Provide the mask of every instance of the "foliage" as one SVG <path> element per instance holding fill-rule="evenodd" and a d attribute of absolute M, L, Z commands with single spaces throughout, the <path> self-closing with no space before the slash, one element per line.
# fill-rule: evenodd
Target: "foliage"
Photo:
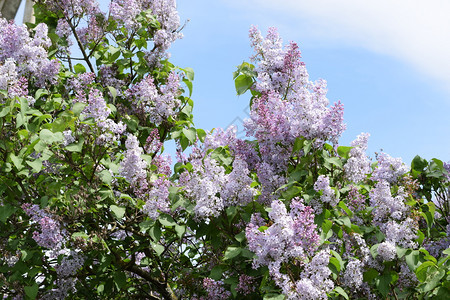
<path fill-rule="evenodd" d="M 251 63 L 245 62 L 233 73 L 238 96 L 251 91 L 251 118 L 244 124 L 249 140 L 237 139 L 234 128 L 209 132 L 194 127 L 192 111 L 193 69 L 176 67 L 169 62 L 167 50 L 172 42 L 181 37 L 179 19 L 174 1 L 112 0 L 108 14 L 102 12 L 94 1 L 40 0 L 35 7 L 37 22 L 26 27 L 0 20 L 0 247 L 0 292 L 4 299 L 121 299 L 125 297 L 144 299 L 365 299 L 383 298 L 402 299 L 446 299 L 450 291 L 450 193 L 450 166 L 437 159 L 429 161 L 417 156 L 408 167 L 400 160 L 380 152 L 372 164 L 366 153 L 369 134 L 360 134 L 350 146 L 338 146 L 338 140 L 345 128 L 342 103 L 328 104 L 325 80 L 310 81 L 297 45 L 293 42 L 284 47 L 275 29 L 271 28 L 266 38 L 254 27 L 250 29 L 250 39 L 255 52 Z M 174 140 L 177 146 L 177 161 L 173 166 L 169 156 L 164 154 L 164 142 Z"/>

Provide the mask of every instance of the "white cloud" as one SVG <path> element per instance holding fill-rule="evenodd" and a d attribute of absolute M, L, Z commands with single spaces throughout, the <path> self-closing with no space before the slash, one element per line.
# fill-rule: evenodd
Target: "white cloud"
<path fill-rule="evenodd" d="M 418 70 L 437 81 L 450 91 L 450 1 L 446 0 L 323 0 L 248 0 L 252 10 L 259 14 L 264 14 L 268 15 L 277 12 L 285 16 L 282 22 L 286 22 L 290 27 L 295 26 L 296 22 L 313 30 L 313 34 L 321 38 L 347 43 L 398 58 L 412 65 Z M 242 6 L 242 1 L 235 1 Z"/>

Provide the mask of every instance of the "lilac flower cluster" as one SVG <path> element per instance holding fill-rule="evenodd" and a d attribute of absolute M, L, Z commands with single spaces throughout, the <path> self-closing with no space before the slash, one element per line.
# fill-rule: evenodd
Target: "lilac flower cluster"
<path fill-rule="evenodd" d="M 204 155 L 206 151 L 198 148 L 194 151 L 198 157 L 191 159 L 190 163 L 193 167 L 191 172 L 186 172 L 182 173 L 179 180 L 179 184 L 185 187 L 187 196 L 195 202 L 195 206 L 194 210 L 198 218 L 205 218 L 219 215 L 222 210 L 226 207 L 234 205 L 239 206 L 244 206 L 253 201 L 257 191 L 251 186 L 253 181 L 250 177 L 250 172 L 246 161 L 239 157 L 235 157 L 232 167 L 232 171 L 225 175 L 225 168 L 220 166 L 216 160 L 209 155 Z"/>
<path fill-rule="evenodd" d="M 84 262 L 84 258 L 82 254 L 80 252 L 70 251 L 69 255 L 64 256 L 59 264 L 55 266 L 55 269 L 58 275 L 58 277 L 62 277 L 64 278 L 72 276 L 76 274 L 77 270 L 81 268 L 83 266 Z"/>
<path fill-rule="evenodd" d="M 136 136 L 129 134 L 125 143 L 126 149 L 124 157 L 120 164 L 119 174 L 127 180 L 131 185 L 135 191 L 138 195 L 142 195 L 148 186 L 147 179 L 147 174 L 146 170 L 147 164 L 141 157 L 143 150 L 139 145 L 139 142 Z"/>
<path fill-rule="evenodd" d="M 141 12 L 149 10 L 156 18 L 160 25 L 160 28 L 155 32 L 153 37 L 154 45 L 154 51 L 148 53 L 147 59 L 150 65 L 156 63 L 158 59 L 169 56 L 166 52 L 174 41 L 182 37 L 182 34 L 177 30 L 180 26 L 180 19 L 176 7 L 175 0 L 113 0 L 110 5 L 110 13 L 111 17 L 126 28 L 129 32 L 133 32 L 140 28 L 141 24 L 138 23 L 137 17 Z"/>
<path fill-rule="evenodd" d="M 376 183 L 375 187 L 370 191 L 370 202 L 372 207 L 374 207 L 373 212 L 372 210 L 374 220 L 376 224 L 380 225 L 387 221 L 391 219 L 400 220 L 404 217 L 408 209 L 404 203 L 406 194 L 404 192 L 403 187 L 400 187 L 396 196 L 394 198 L 391 194 L 390 184 L 386 181 L 381 181 Z"/>
<path fill-rule="evenodd" d="M 81 115 L 85 118 L 92 118 L 96 121 L 97 125 L 100 130 L 100 135 L 97 137 L 96 142 L 98 144 L 102 144 L 111 143 L 117 141 L 120 137 L 122 133 L 126 131 L 126 125 L 120 121 L 117 123 L 110 119 L 108 117 L 111 111 L 107 105 L 105 100 L 102 94 L 99 90 L 95 89 L 91 89 L 87 101 L 87 105 L 83 111 Z"/>
<path fill-rule="evenodd" d="M 332 206 L 338 205 L 339 199 L 336 198 L 335 193 L 331 187 L 330 186 L 329 178 L 327 176 L 321 175 L 320 175 L 314 185 L 314 190 L 318 192 L 322 192 L 321 196 L 320 197 L 320 201 L 323 203 L 328 203 Z"/>
<path fill-rule="evenodd" d="M 50 10 L 57 12 L 62 12 L 67 19 L 71 19 L 74 17 L 81 17 L 84 15 L 94 15 L 100 13 L 100 10 L 97 1 L 89 0 L 46 0 L 45 3 Z"/>
<path fill-rule="evenodd" d="M 60 249 L 64 241 L 64 236 L 59 223 L 52 218 L 51 215 L 45 212 L 41 209 L 36 204 L 32 205 L 27 203 L 22 205 L 22 208 L 28 216 L 30 216 L 33 221 L 38 224 L 40 228 L 40 232 L 36 231 L 33 232 L 33 238 L 39 246 L 46 248 L 50 250 L 55 250 Z"/>
<path fill-rule="evenodd" d="M 148 195 L 146 198 L 146 202 L 143 208 L 143 210 L 150 218 L 155 219 L 159 216 L 160 212 L 164 212 L 168 213 L 170 212 L 169 191 L 169 187 L 171 186 L 171 182 L 166 175 L 162 175 L 152 182 L 152 187 L 148 193 Z"/>
<path fill-rule="evenodd" d="M 343 106 L 339 102 L 332 107 L 328 107 L 329 102 L 326 96 L 326 83 L 323 79 L 314 83 L 309 81 L 308 74 L 304 65 L 300 60 L 301 56 L 297 45 L 292 42 L 283 50 L 281 39 L 275 29 L 271 28 L 265 40 L 255 27 L 251 27 L 250 34 L 252 45 L 256 53 L 252 60 L 258 64 L 255 70 L 258 76 L 254 89 L 260 92 L 262 96 L 254 101 L 251 111 L 251 117 L 245 124 L 247 135 L 254 135 L 258 140 L 267 139 L 286 142 L 288 144 L 294 141 L 296 137 L 302 136 L 311 139 L 317 138 L 319 142 L 329 140 L 336 144 L 339 137 L 345 129 L 343 121 Z"/>
<path fill-rule="evenodd" d="M 284 204 L 278 200 L 272 201 L 269 217 L 273 223 L 272 225 L 263 231 L 259 231 L 263 221 L 259 215 L 253 215 L 246 229 L 246 235 L 248 242 L 249 249 L 258 256 L 252 261 L 255 268 L 263 265 L 268 266 L 270 274 L 277 284 L 283 289 L 283 293 L 290 299 L 322 299 L 329 290 L 333 288 L 333 284 L 331 280 L 327 279 L 331 273 L 328 267 L 329 253 L 321 251 L 315 256 L 309 264 L 306 264 L 306 258 L 315 252 L 319 243 L 319 238 L 314 221 L 314 214 L 312 208 L 304 205 L 302 200 L 293 199 L 290 206 L 291 211 L 288 213 Z M 282 265 L 289 262 L 290 259 L 295 259 L 302 265 L 306 265 L 302 273 L 299 281 L 293 282 L 290 277 L 282 272 Z"/>
<path fill-rule="evenodd" d="M 37 25 L 34 30 L 36 32 L 32 38 L 25 25 L 16 25 L 0 17 L 0 65 L 5 63 L 8 60 L 13 60 L 17 66 L 16 70 L 19 75 L 28 78 L 33 77 L 36 85 L 40 87 L 44 86 L 46 82 L 55 83 L 56 77 L 59 71 L 60 65 L 57 60 L 49 60 L 46 48 L 51 45 L 51 41 L 48 36 L 48 29 L 46 24 L 42 23 Z"/>
<path fill-rule="evenodd" d="M 226 290 L 223 286 L 224 285 L 223 281 L 217 281 L 213 279 L 209 278 L 205 278 L 204 280 L 203 278 L 203 286 L 208 294 L 208 298 L 210 299 L 219 300 L 223 300 L 227 299 L 231 297 L 231 292 Z"/>
<path fill-rule="evenodd" d="M 225 206 L 240 205 L 244 206 L 254 200 L 253 199 L 256 194 L 256 190 L 251 187 L 252 180 L 249 176 L 249 171 L 247 163 L 243 159 L 236 157 L 233 163 L 233 169 L 230 173 L 226 175 L 226 182 L 221 193 L 221 197 L 223 198 Z"/>
<path fill-rule="evenodd" d="M 355 148 L 350 150 L 349 158 L 344 166 L 345 176 L 349 181 L 357 183 L 363 180 L 371 171 L 370 166 L 370 162 L 366 154 L 367 147 L 368 141 L 370 134 L 366 133 L 362 133 L 356 137 L 358 138 L 351 142 L 351 146 Z"/>
<path fill-rule="evenodd" d="M 158 125 L 169 118 L 174 117 L 176 113 L 176 109 L 180 106 L 181 102 L 178 98 L 180 88 L 179 77 L 175 72 L 171 72 L 168 77 L 165 85 L 160 87 L 160 93 L 155 85 L 152 77 L 148 76 L 125 92 L 126 96 L 130 97 L 135 111 L 134 112 L 138 114 L 148 114 L 150 121 L 156 125 Z"/>
<path fill-rule="evenodd" d="M 244 295 L 248 295 L 254 292 L 256 289 L 255 282 L 256 284 L 255 278 L 251 276 L 245 275 L 247 274 L 243 274 L 239 276 L 239 282 L 237 286 L 236 287 L 236 291 L 240 294 Z"/>
<path fill-rule="evenodd" d="M 372 180 L 377 181 L 382 181 L 384 180 L 390 183 L 394 183 L 403 175 L 409 171 L 409 168 L 403 163 L 401 158 L 394 158 L 389 155 L 385 153 L 380 153 L 377 158 L 378 160 L 378 164 L 372 174 Z"/>
<path fill-rule="evenodd" d="M 344 272 L 343 279 L 344 285 L 348 287 L 352 290 L 358 290 L 362 284 L 363 282 L 363 265 L 361 261 L 357 259 L 351 259 L 347 264 Z"/>
<path fill-rule="evenodd" d="M 203 160 L 197 159 L 191 162 L 193 166 L 192 173 L 184 172 L 180 178 L 180 184 L 185 186 L 186 194 L 195 201 L 195 206 L 194 210 L 197 217 L 202 218 L 218 216 L 224 208 L 224 200 L 218 195 L 223 188 L 225 181 L 226 183 L 224 167 L 219 166 L 215 160 L 207 156 Z"/>
<path fill-rule="evenodd" d="M 322 250 L 313 257 L 310 263 L 306 264 L 304 269 L 300 275 L 300 279 L 294 282 L 292 280 L 288 275 L 282 274 L 274 278 L 276 284 L 282 288 L 283 293 L 287 299 L 298 300 L 306 300 L 327 299 L 327 294 L 334 289 L 334 282 L 328 277 L 332 274 L 328 267 L 330 254 L 327 250 Z"/>
<path fill-rule="evenodd" d="M 370 192 L 370 196 L 371 206 L 375 208 L 372 211 L 374 223 L 379 226 L 380 230 L 385 234 L 385 241 L 378 245 L 378 253 L 383 260 L 390 261 L 396 257 L 396 247 L 399 246 L 405 248 L 416 248 L 418 244 L 414 241 L 417 237 L 416 233 L 419 225 L 410 216 L 409 210 L 405 203 L 405 199 L 407 195 L 403 186 L 398 187 L 397 194 L 394 198 L 391 194 L 391 187 L 388 181 L 380 180 Z M 391 174 L 388 178 L 392 179 L 396 177 Z"/>

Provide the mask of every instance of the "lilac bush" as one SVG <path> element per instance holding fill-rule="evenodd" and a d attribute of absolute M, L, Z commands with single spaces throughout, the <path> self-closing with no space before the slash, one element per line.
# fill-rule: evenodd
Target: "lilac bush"
<path fill-rule="evenodd" d="M 371 159 L 366 152 L 370 134 L 362 133 L 347 147 L 338 143 L 345 129 L 343 104 L 339 101 L 329 104 L 326 80 L 311 81 L 296 42 L 284 44 L 276 29 L 270 27 L 265 37 L 256 27 L 249 28 L 250 43 L 255 52 L 250 61 L 242 63 L 233 74 L 238 95 L 250 94 L 250 117 L 245 123 L 246 138 L 238 138 L 234 127 L 207 132 L 194 126 L 192 91 L 194 73 L 191 68 L 174 66 L 169 60 L 169 46 L 183 35 L 174 0 L 112 0 L 104 12 L 95 0 L 38 0 L 35 6 L 36 24 L 18 25 L 0 18 L 0 219 L 0 294 L 2 299 L 280 299 L 447 299 L 449 294 L 450 246 L 450 164 L 434 159 L 428 161 L 418 156 L 408 166 L 400 159 L 381 152 Z M 178 149 L 175 158 L 163 152 L 166 142 L 172 140 Z M 75 47 L 82 58 L 71 56 Z"/>

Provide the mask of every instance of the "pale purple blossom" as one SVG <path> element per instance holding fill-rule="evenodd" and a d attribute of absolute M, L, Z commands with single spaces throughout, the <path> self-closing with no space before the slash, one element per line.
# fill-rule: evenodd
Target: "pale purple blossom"
<path fill-rule="evenodd" d="M 225 289 L 223 281 L 217 281 L 210 278 L 204 278 L 203 282 L 203 286 L 207 292 L 208 294 L 208 298 L 212 300 L 223 300 L 227 299 L 231 297 L 231 292 Z"/>
<path fill-rule="evenodd" d="M 147 178 L 147 174 L 146 170 L 147 164 L 141 157 L 143 150 L 139 145 L 139 141 L 137 140 L 136 136 L 129 134 L 125 143 L 126 151 L 124 157 L 120 164 L 119 174 L 127 180 L 138 193 L 140 190 L 144 191 L 148 186 L 146 178 Z"/>
<path fill-rule="evenodd" d="M 377 158 L 378 160 L 378 164 L 372 174 L 372 180 L 377 181 L 386 181 L 390 183 L 394 183 L 403 175 L 409 171 L 409 167 L 404 164 L 401 158 L 394 158 L 389 155 L 385 153 L 380 153 Z"/>
<path fill-rule="evenodd" d="M 37 86 L 41 87 L 48 83 L 56 83 L 56 76 L 59 72 L 60 64 L 56 59 L 48 60 L 48 54 L 46 49 L 51 45 L 51 39 L 47 36 L 48 32 L 47 24 L 42 23 L 37 25 L 34 30 L 35 32 L 34 37 L 32 38 L 25 25 L 16 25 L 0 17 L 0 65 L 9 59 L 13 59 L 17 66 L 17 73 L 21 76 L 34 79 Z"/>
<path fill-rule="evenodd" d="M 160 87 L 160 92 L 157 88 L 154 83 L 153 77 L 149 76 L 146 77 L 137 84 L 133 86 L 124 93 L 132 99 L 135 113 L 148 114 L 150 121 L 156 125 L 160 124 L 167 119 L 175 117 L 176 111 L 181 104 L 180 100 L 178 99 L 178 95 L 180 87 L 179 82 L 179 77 L 176 73 L 172 72 L 168 76 L 166 84 Z"/>
<path fill-rule="evenodd" d="M 320 201 L 323 203 L 328 203 L 333 206 L 337 205 L 339 199 L 336 198 L 334 190 L 330 187 L 329 177 L 322 175 L 320 175 L 317 179 L 314 185 L 314 190 L 318 192 L 321 192 Z"/>
<path fill-rule="evenodd" d="M 408 210 L 405 204 L 405 199 L 406 195 L 403 187 L 400 187 L 395 197 L 392 196 L 390 186 L 387 181 L 381 181 L 376 183 L 375 187 L 370 191 L 370 202 L 372 207 L 374 207 L 372 212 L 374 220 L 377 224 L 381 224 L 390 219 L 401 220 L 405 215 Z"/>
<path fill-rule="evenodd" d="M 39 225 L 40 231 L 33 231 L 33 238 L 39 246 L 46 248 L 50 250 L 57 250 L 61 248 L 64 241 L 64 236 L 62 231 L 61 226 L 56 220 L 54 220 L 50 214 L 40 209 L 38 205 L 24 204 L 23 203 L 22 207 L 26 214 L 30 216 L 33 221 Z"/>
<path fill-rule="evenodd" d="M 366 133 L 361 133 L 355 140 L 351 142 L 351 146 L 354 147 L 350 151 L 348 160 L 344 166 L 345 176 L 349 181 L 357 183 L 363 180 L 371 171 L 370 166 L 370 162 L 366 153 L 368 141 L 370 134 Z"/>
<path fill-rule="evenodd" d="M 379 244 L 377 250 L 377 251 L 381 258 L 385 261 L 393 261 L 396 256 L 396 244 L 390 241 L 386 241 L 384 242 Z"/>

